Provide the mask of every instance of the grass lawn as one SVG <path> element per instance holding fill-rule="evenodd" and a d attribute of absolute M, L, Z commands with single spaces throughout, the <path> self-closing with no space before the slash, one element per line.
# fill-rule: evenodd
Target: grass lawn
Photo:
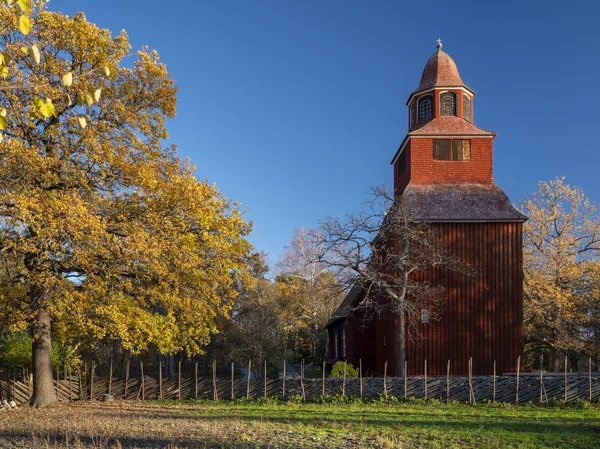
<path fill-rule="evenodd" d="M 266 402 L 190 401 L 175 403 L 117 401 L 112 403 L 88 402 L 75 403 L 44 410 L 26 409 L 0 410 L 0 448 L 84 448 L 291 448 L 512 448 L 600 448 L 600 410 L 599 406 L 559 407 L 446 404 L 434 402 L 402 402 L 398 404 L 358 403 L 341 404 L 337 403 L 310 404 Z"/>

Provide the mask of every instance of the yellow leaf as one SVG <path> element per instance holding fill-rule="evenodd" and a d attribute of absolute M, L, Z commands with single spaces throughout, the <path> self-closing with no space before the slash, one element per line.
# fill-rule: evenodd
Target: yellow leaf
<path fill-rule="evenodd" d="M 41 56 L 38 48 L 36 45 L 32 45 L 31 49 L 30 50 L 30 54 L 31 56 L 37 64 L 39 64 L 41 59 Z"/>
<path fill-rule="evenodd" d="M 88 106 L 91 106 L 94 102 L 93 97 L 91 95 L 87 94 L 85 94 L 85 100 Z"/>
<path fill-rule="evenodd" d="M 77 115 L 77 120 L 79 125 L 82 129 L 86 127 L 87 125 L 86 119 L 84 117 L 78 116 Z"/>
<path fill-rule="evenodd" d="M 110 76 L 111 72 L 109 67 L 107 66 L 104 67 L 104 72 L 106 77 Z"/>
<path fill-rule="evenodd" d="M 7 128 L 8 126 L 8 122 L 5 117 L 1 116 L 0 117 L 0 130 L 3 130 Z"/>
<path fill-rule="evenodd" d="M 64 86 L 69 87 L 72 85 L 73 80 L 73 76 L 72 72 L 69 72 L 62 76 L 62 82 Z"/>
<path fill-rule="evenodd" d="M 32 11 L 31 10 L 30 0 L 17 0 L 17 2 L 19 6 L 24 13 L 28 14 Z"/>
<path fill-rule="evenodd" d="M 19 28 L 22 33 L 22 34 L 27 35 L 31 31 L 32 27 L 31 21 L 30 21 L 29 17 L 25 16 L 20 16 L 19 21 Z"/>
<path fill-rule="evenodd" d="M 2 117 L 6 117 L 7 113 L 7 110 L 5 108 L 1 108 L 3 109 L 0 109 L 0 116 Z"/>

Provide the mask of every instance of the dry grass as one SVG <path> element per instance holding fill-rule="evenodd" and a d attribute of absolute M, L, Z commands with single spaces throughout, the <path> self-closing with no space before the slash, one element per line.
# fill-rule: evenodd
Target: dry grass
<path fill-rule="evenodd" d="M 0 411 L 0 449 L 16 448 L 97 449 L 158 448 L 168 449 L 195 448 L 364 448 L 390 449 L 443 448 L 596 448 L 600 447 L 600 412 L 597 407 L 588 406 L 584 409 L 551 407 L 479 406 L 434 403 L 364 404 L 312 404 L 206 401 L 170 404 L 116 401 L 112 403 L 88 402 L 74 403 L 41 410 L 24 407 L 9 411 Z"/>

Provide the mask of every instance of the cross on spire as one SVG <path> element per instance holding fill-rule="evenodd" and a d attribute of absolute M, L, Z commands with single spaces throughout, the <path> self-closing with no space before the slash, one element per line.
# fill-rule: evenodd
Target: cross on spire
<path fill-rule="evenodd" d="M 442 46 L 442 42 L 441 39 L 438 38 L 437 41 L 437 49 L 440 50 L 441 50 Z"/>

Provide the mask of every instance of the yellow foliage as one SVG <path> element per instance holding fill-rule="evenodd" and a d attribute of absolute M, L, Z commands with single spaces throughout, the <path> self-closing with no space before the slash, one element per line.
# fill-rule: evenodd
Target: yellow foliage
<path fill-rule="evenodd" d="M 33 322 L 39 309 L 49 310 L 54 323 L 69 336 L 119 339 L 128 350 L 139 351 L 154 343 L 162 353 L 184 350 L 191 354 L 200 353 L 215 328 L 215 317 L 227 314 L 241 284 L 248 280 L 246 260 L 250 247 L 244 237 L 251 231 L 236 205 L 220 194 L 216 187 L 196 180 L 192 164 L 178 159 L 173 148 L 164 148 L 165 120 L 175 115 L 176 87 L 156 52 L 140 51 L 134 61 L 122 64 L 131 49 L 125 32 L 116 36 L 88 22 L 82 13 L 69 17 L 42 9 L 37 1 L 31 16 L 34 27 L 26 37 L 13 32 L 23 11 L 0 1 L 0 54 L 5 52 L 11 83 L 32 89 L 0 89 L 0 100 L 9 110 L 6 137 L 0 144 L 0 238 L 3 272 L 0 288 L 0 320 L 22 330 Z M 20 49 L 36 42 L 42 56 L 38 64 L 32 64 Z M 70 98 L 91 98 L 87 103 L 72 103 Z M 47 108 L 34 104 L 35 98 Z"/>

